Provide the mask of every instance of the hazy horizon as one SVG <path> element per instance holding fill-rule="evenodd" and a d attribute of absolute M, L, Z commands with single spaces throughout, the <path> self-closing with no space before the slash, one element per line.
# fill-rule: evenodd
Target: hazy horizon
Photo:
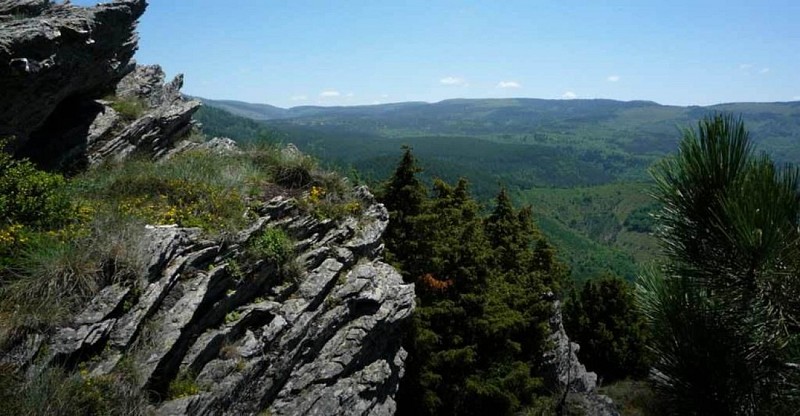
<path fill-rule="evenodd" d="M 621 100 L 610 98 L 552 98 L 530 97 L 519 96 L 517 97 L 493 97 L 489 98 L 469 97 L 459 97 L 447 98 L 435 101 L 414 100 L 378 103 L 358 104 L 302 104 L 286 106 L 282 106 L 267 102 L 254 102 L 227 98 L 209 97 L 187 94 L 194 98 L 217 101 L 238 102 L 249 104 L 262 105 L 267 105 L 283 109 L 289 109 L 297 107 L 361 107 L 413 103 L 436 104 L 446 101 L 467 100 L 535 100 L 558 101 L 582 101 L 603 100 L 623 102 L 651 102 L 660 106 L 677 107 L 709 107 L 732 104 L 754 104 L 785 103 L 800 102 L 800 96 L 797 100 L 774 101 L 737 101 L 723 102 L 699 105 L 695 104 L 680 105 L 676 104 L 666 104 L 651 100 L 643 99 Z"/>

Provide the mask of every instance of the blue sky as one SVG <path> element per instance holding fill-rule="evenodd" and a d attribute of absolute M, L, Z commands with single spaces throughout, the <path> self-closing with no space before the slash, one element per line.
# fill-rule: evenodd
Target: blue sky
<path fill-rule="evenodd" d="M 149 0 L 150 6 L 141 21 L 138 63 L 160 63 L 170 75 L 185 73 L 185 93 L 211 98 L 244 100 L 287 107 L 299 105 L 348 105 L 411 101 L 437 101 L 450 98 L 478 98 L 501 97 L 645 99 L 665 104 L 700 105 L 738 101 L 800 101 L 800 1 L 723 0 L 615 1 L 513 1 L 354 0 L 336 1 L 277 0 Z M 72 3 L 89 4 L 94 2 L 82 0 Z"/>

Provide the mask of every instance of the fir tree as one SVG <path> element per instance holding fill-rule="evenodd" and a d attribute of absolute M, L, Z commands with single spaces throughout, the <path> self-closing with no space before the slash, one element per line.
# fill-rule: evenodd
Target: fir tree
<path fill-rule="evenodd" d="M 423 205 L 427 198 L 426 189 L 416 175 L 421 171 L 409 147 L 405 147 L 403 156 L 394 173 L 387 183 L 383 191 L 382 200 L 390 214 L 390 221 L 384 236 L 384 240 L 388 249 L 387 256 L 388 261 L 398 266 L 407 282 L 413 281 L 417 276 L 413 273 L 417 270 L 412 270 L 419 253 L 418 243 L 422 240 L 416 231 L 415 219 L 420 215 Z"/>
<path fill-rule="evenodd" d="M 635 303 L 633 289 L 629 283 L 614 275 L 606 275 L 586 282 L 579 292 L 572 291 L 564 306 L 564 319 L 566 329 L 572 340 L 582 346 L 579 352 L 580 359 L 592 371 L 596 372 L 607 381 L 619 380 L 628 377 L 641 377 L 647 374 L 649 367 L 645 347 L 647 340 L 644 318 Z"/>
<path fill-rule="evenodd" d="M 416 282 L 417 307 L 411 332 L 405 344 L 409 354 L 405 375 L 397 397 L 399 414 L 420 415 L 432 414 L 456 415 L 510 414 L 533 402 L 537 396 L 546 393 L 537 371 L 545 347 L 551 306 L 544 296 L 550 289 L 544 282 L 560 280 L 552 275 L 564 271 L 548 250 L 539 254 L 547 260 L 537 267 L 534 248 L 541 237 L 533 223 L 530 209 L 515 210 L 506 192 L 501 192 L 495 212 L 488 218 L 481 218 L 479 206 L 470 195 L 467 181 L 462 179 L 454 187 L 438 179 L 434 183 L 430 199 L 424 201 L 418 214 L 412 218 L 413 231 L 419 240 L 414 260 L 400 259 Z"/>

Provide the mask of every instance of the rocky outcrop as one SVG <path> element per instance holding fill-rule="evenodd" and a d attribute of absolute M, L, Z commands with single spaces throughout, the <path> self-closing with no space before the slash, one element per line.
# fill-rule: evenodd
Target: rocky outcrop
<path fill-rule="evenodd" d="M 21 344 L 21 350 L 37 352 L 17 355 L 17 364 L 31 371 L 56 362 L 71 369 L 80 365 L 96 377 L 123 369 L 134 373 L 142 389 L 154 392 L 156 414 L 229 415 L 257 414 L 266 410 L 273 415 L 321 414 L 388 415 L 395 413 L 394 399 L 406 355 L 400 344 L 403 332 L 414 308 L 413 285 L 404 284 L 398 272 L 378 259 L 383 249 L 380 239 L 388 220 L 388 212 L 363 189 L 359 192 L 366 209 L 362 215 L 338 221 L 316 219 L 300 212 L 292 200 L 279 197 L 264 205 L 255 224 L 225 243 L 205 240 L 198 230 L 173 227 L 148 227 L 144 240 L 142 277 L 135 285 L 111 285 L 101 291 L 69 325 L 59 329 L 47 339 L 37 336 Z M 289 269 L 247 253 L 248 242 L 270 227 L 280 227 L 296 239 L 297 258 Z M 168 400 L 169 385 L 174 379 L 189 376 L 200 390 L 191 396 Z"/>
<path fill-rule="evenodd" d="M 123 159 L 134 152 L 158 159 L 167 154 L 192 129 L 191 116 L 200 106 L 200 102 L 184 99 L 180 92 L 183 82 L 181 74 L 165 85 L 163 72 L 159 66 L 136 66 L 131 59 L 137 47 L 136 22 L 147 6 L 144 0 L 121 0 L 92 7 L 81 7 L 37 1 L 16 1 L 0 0 L 0 91 L 0 137 L 14 137 L 9 145 L 17 155 L 30 158 L 43 167 L 68 171 L 98 164 L 109 159 Z"/>
<path fill-rule="evenodd" d="M 28 1 L 2 0 L 0 4 L 2 27 L 0 31 L 0 89 L 3 93 L 0 99 L 0 136 L 15 135 L 20 145 L 24 144 L 34 132 L 40 129 L 62 103 L 74 97 L 94 97 L 109 90 L 125 75 L 133 69 L 131 61 L 137 46 L 137 38 L 134 31 L 137 20 L 145 10 L 145 0 L 132 0 L 118 1 L 89 8 L 50 4 L 42 1 Z"/>
<path fill-rule="evenodd" d="M 135 380 L 135 389 L 149 393 L 154 414 L 317 414 L 387 415 L 395 413 L 395 397 L 407 353 L 401 348 L 402 335 L 414 307 L 414 291 L 393 268 L 381 261 L 381 236 L 388 222 L 388 212 L 363 188 L 356 193 L 364 212 L 339 220 L 320 220 L 297 208 L 293 199 L 279 197 L 255 209 L 258 217 L 248 229 L 227 238 L 208 239 L 200 230 L 165 226 L 148 226 L 141 241 L 138 277 L 106 286 L 68 324 L 47 333 L 23 336 L 4 348 L 0 365 L 32 378 L 53 364 L 71 370 L 80 368 L 85 377 L 125 374 Z M 36 0 L 0 0 L 0 137 L 14 136 L 8 145 L 19 156 L 29 157 L 43 166 L 68 170 L 125 158 L 134 153 L 160 160 L 191 149 L 228 153 L 239 151 L 229 139 L 216 139 L 201 143 L 187 139 L 193 127 L 191 117 L 200 104 L 181 95 L 182 75 L 167 83 L 159 66 L 136 66 L 131 59 L 136 48 L 135 26 L 146 5 L 145 0 L 122 0 L 87 8 Z M 284 230 L 295 240 L 296 257 L 285 264 L 259 256 L 250 243 L 272 227 Z M 176 395 L 171 387 L 177 379 L 194 387 Z"/>
<path fill-rule="evenodd" d="M 548 381 L 550 385 L 564 392 L 563 397 L 569 404 L 569 408 L 582 410 L 586 415 L 601 416 L 616 416 L 620 414 L 611 399 L 597 392 L 598 378 L 596 373 L 587 371 L 586 367 L 580 362 L 577 354 L 581 348 L 578 344 L 570 341 L 563 324 L 563 320 L 560 302 L 556 300 L 554 304 L 553 313 L 549 321 L 551 334 L 549 340 L 553 348 L 546 353 L 544 358 Z"/>
<path fill-rule="evenodd" d="M 140 154 L 147 154 L 156 159 L 162 158 L 172 151 L 192 129 L 192 115 L 201 105 L 199 101 L 185 99 L 180 92 L 183 84 L 183 76 L 179 75 L 169 83 L 164 83 L 165 74 L 157 64 L 150 66 L 139 66 L 119 82 L 112 100 L 96 100 L 104 109 L 97 114 L 89 127 L 86 139 L 86 153 L 89 165 L 96 165 L 108 159 L 119 160 L 126 158 L 135 151 Z M 131 106 L 141 106 L 141 112 L 131 121 L 125 119 L 131 115 L 121 114 L 113 108 L 120 103 Z"/>

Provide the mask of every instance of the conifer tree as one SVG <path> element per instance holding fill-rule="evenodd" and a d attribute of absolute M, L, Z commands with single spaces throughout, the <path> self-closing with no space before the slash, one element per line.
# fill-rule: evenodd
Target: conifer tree
<path fill-rule="evenodd" d="M 641 377 L 646 375 L 649 368 L 645 347 L 647 341 L 644 318 L 636 306 L 632 286 L 621 278 L 609 274 L 585 282 L 579 293 L 573 290 L 565 303 L 563 314 L 566 329 L 571 339 L 581 345 L 579 356 L 584 364 L 592 371 L 596 372 L 607 381 L 619 380 L 628 377 Z"/>
<path fill-rule="evenodd" d="M 552 250 L 545 244 L 538 263 L 535 249 L 541 237 L 534 227 L 530 209 L 515 210 L 505 190 L 498 197 L 498 204 L 491 218 L 482 218 L 479 206 L 470 194 L 468 181 L 461 179 L 454 185 L 435 179 L 429 198 L 419 198 L 418 183 L 408 172 L 415 171 L 413 158 L 407 150 L 387 188 L 386 197 L 402 198 L 409 197 L 417 202 L 399 201 L 385 202 L 392 212 L 402 212 L 404 234 L 397 232 L 385 242 L 408 280 L 416 283 L 417 303 L 412 326 L 404 345 L 409 354 L 406 364 L 406 373 L 397 396 L 399 415 L 460 415 L 511 414 L 534 401 L 537 395 L 546 394 L 541 379 L 536 373 L 544 349 L 551 304 L 543 296 L 551 289 L 545 282 L 560 280 L 553 276 L 564 270 L 552 255 Z M 403 241 L 399 235 L 414 236 L 415 242 Z"/>
<path fill-rule="evenodd" d="M 487 236 L 494 251 L 494 262 L 498 268 L 510 271 L 520 267 L 524 268 L 527 262 L 524 256 L 530 253 L 530 247 L 535 236 L 528 225 L 529 219 L 520 217 L 515 211 L 505 188 L 502 188 L 496 199 L 496 205 L 491 215 L 487 218 L 485 227 Z"/>
<path fill-rule="evenodd" d="M 656 386 L 665 399 L 666 410 L 674 414 L 745 415 L 794 413 L 800 401 L 798 368 L 800 321 L 800 261 L 798 169 L 790 167 L 779 168 L 766 156 L 755 156 L 742 120 L 717 115 L 700 121 L 698 131 L 685 130 L 678 155 L 662 162 L 653 172 L 657 185 L 656 197 L 665 205 L 658 217 L 659 233 L 668 261 L 662 270 L 645 274 L 638 283 L 637 296 L 651 327 Z"/>
<path fill-rule="evenodd" d="M 388 249 L 387 260 L 397 265 L 408 282 L 413 282 L 415 270 L 412 270 L 419 253 L 418 245 L 421 240 L 420 236 L 416 233 L 417 228 L 415 224 L 416 217 L 421 213 L 427 195 L 424 185 L 416 176 L 421 171 L 410 147 L 404 147 L 404 154 L 394 173 L 387 183 L 382 196 L 382 200 L 390 214 L 390 221 L 384 236 L 384 240 Z"/>

